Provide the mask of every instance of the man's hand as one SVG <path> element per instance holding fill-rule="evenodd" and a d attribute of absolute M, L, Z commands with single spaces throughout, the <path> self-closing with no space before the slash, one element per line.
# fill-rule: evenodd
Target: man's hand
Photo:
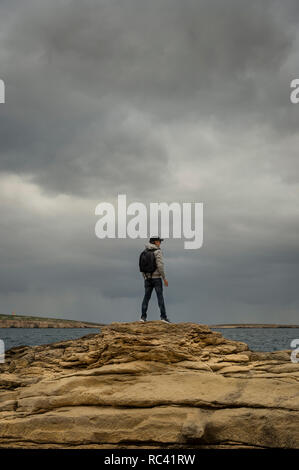
<path fill-rule="evenodd" d="M 168 286 L 168 282 L 165 278 L 164 280 L 164 284 L 167 288 Z"/>

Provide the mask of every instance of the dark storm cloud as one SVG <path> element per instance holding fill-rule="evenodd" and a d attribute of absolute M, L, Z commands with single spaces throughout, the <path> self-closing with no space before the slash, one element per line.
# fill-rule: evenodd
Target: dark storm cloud
<path fill-rule="evenodd" d="M 134 0 L 122 2 L 109 0 L 98 2 L 28 2 L 16 9 L 2 36 L 3 59 L 2 68 L 7 80 L 9 105 L 1 117 L 2 169 L 32 173 L 38 182 L 52 190 L 86 194 L 98 194 L 99 187 L 106 189 L 112 186 L 126 190 L 147 172 L 146 189 L 163 184 L 163 177 L 152 170 L 152 164 L 160 163 L 167 168 L 168 153 L 163 140 L 158 133 L 160 123 L 204 121 L 212 120 L 216 126 L 235 126 L 235 133 L 258 121 L 281 126 L 285 117 L 283 110 L 288 110 L 288 130 L 297 117 L 291 118 L 288 96 L 289 77 L 279 72 L 292 50 L 298 13 L 294 2 L 286 2 L 284 9 L 278 2 L 206 1 L 202 2 L 188 1 L 184 3 L 166 0 L 147 3 Z"/>
<path fill-rule="evenodd" d="M 64 1 L 1 1 L 0 74 L 6 83 L 7 101 L 0 109 L 1 172 L 1 249 L 3 256 L 0 268 L 2 309 L 83 318 L 110 322 L 112 318 L 134 320 L 139 311 L 142 282 L 137 269 L 136 252 L 142 249 L 143 241 L 125 240 L 99 241 L 94 234 L 94 209 L 99 200 L 109 200 L 124 192 L 130 199 L 142 202 L 204 201 L 204 247 L 194 253 L 183 249 L 183 242 L 168 241 L 165 247 L 170 285 L 166 295 L 174 320 L 181 321 L 183 312 L 187 320 L 211 322 L 245 321 L 296 322 L 298 305 L 295 280 L 298 276 L 298 182 L 297 135 L 299 107 L 289 104 L 290 82 L 298 73 L 298 3 L 294 1 L 196 1 L 154 0 L 148 3 L 138 0 Z"/>

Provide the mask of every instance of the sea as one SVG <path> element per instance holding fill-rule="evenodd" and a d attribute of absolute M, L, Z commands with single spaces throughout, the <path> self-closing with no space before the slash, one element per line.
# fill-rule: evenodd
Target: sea
<path fill-rule="evenodd" d="M 220 332 L 225 338 L 244 342 L 248 345 L 250 350 L 255 351 L 267 351 L 290 350 L 298 346 L 296 345 L 291 346 L 291 342 L 296 339 L 299 346 L 299 328 L 241 328 L 211 328 L 211 330 Z M 25 345 L 32 346 L 52 343 L 72 339 L 76 339 L 91 333 L 100 333 L 100 328 L 0 328 L 0 338 L 4 343 L 4 352 L 13 347 Z"/>
<path fill-rule="evenodd" d="M 26 345 L 27 346 L 33 346 L 52 343 L 67 340 L 76 339 L 91 333 L 100 333 L 100 328 L 0 328 L 0 337 L 4 342 L 4 350 L 7 351 L 13 347 Z"/>

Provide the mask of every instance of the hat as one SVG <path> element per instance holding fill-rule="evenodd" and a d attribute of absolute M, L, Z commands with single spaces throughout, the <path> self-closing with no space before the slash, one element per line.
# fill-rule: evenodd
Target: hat
<path fill-rule="evenodd" d="M 151 237 L 149 241 L 150 243 L 154 243 L 155 241 L 159 241 L 161 242 L 165 240 L 159 237 Z"/>

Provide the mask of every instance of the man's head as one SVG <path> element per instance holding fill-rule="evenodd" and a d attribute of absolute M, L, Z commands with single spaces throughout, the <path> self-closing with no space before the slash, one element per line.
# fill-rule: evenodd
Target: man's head
<path fill-rule="evenodd" d="M 158 246 L 159 247 L 161 243 L 164 239 L 162 239 L 159 237 L 151 237 L 149 241 L 149 242 Z"/>

